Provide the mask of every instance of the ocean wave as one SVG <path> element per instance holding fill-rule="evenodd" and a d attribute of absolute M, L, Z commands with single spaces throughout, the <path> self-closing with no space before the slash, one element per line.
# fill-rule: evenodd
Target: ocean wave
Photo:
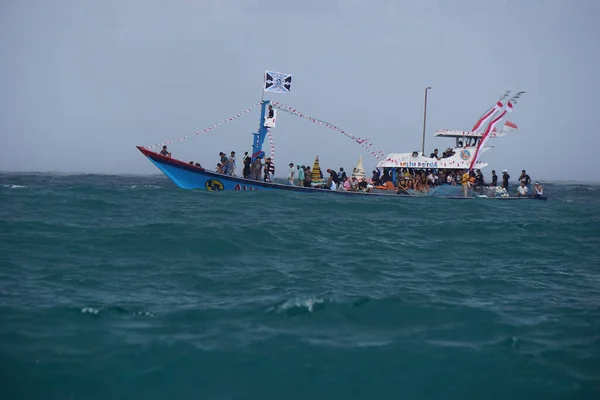
<path fill-rule="evenodd" d="M 102 398 L 124 397 L 122 386 L 110 382 L 131 382 L 133 397 L 163 398 L 167 386 L 182 398 L 196 392 L 202 397 L 244 397 L 256 381 L 285 397 L 392 397 L 402 385 L 405 397 L 477 397 L 481 392 L 471 382 L 492 382 L 489 392 L 502 399 L 518 393 L 522 398 L 585 397 L 598 382 L 594 354 L 600 342 L 599 272 L 597 266 L 600 255 L 600 190 L 544 183 L 548 202 L 454 201 L 438 198 L 352 197 L 279 192 L 219 193 L 179 190 L 164 178 L 104 176 L 1 175 L 2 185 L 28 186 L 22 191 L 0 186 L 0 333 L 2 374 L 16 398 L 87 398 L 91 392 Z M 161 387 L 166 373 L 176 377 L 178 384 Z M 440 390 L 430 388 L 431 376 L 441 377 Z M 495 385 L 500 370 L 513 372 Z M 232 387 L 230 376 L 236 376 L 234 393 L 223 390 Z M 64 384 L 69 376 L 83 385 Z M 366 390 L 362 380 L 376 383 Z M 310 390 L 304 385 L 318 377 Z"/>
<path fill-rule="evenodd" d="M 106 307 L 85 307 L 81 308 L 81 314 L 102 315 L 127 315 L 149 317 L 153 317 L 155 314 L 149 311 L 135 311 L 129 310 L 123 307 L 117 306 L 110 306 Z"/>
<path fill-rule="evenodd" d="M 4 184 L 3 187 L 11 189 L 20 189 L 27 188 L 27 186 L 23 185 L 8 184 Z"/>
<path fill-rule="evenodd" d="M 325 308 L 325 300 L 317 297 L 309 297 L 307 298 L 295 298 L 286 300 L 268 308 L 267 311 L 290 316 L 303 314 L 307 312 L 311 313 Z"/>

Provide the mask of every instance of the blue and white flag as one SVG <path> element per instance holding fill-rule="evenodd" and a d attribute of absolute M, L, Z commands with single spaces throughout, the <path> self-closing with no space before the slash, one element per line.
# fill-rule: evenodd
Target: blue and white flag
<path fill-rule="evenodd" d="M 291 89 L 292 75 L 278 72 L 270 71 L 265 71 L 264 91 L 282 93 L 288 93 Z"/>

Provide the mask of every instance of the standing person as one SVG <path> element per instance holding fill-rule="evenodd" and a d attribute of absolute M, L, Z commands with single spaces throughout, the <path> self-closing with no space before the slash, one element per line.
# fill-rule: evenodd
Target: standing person
<path fill-rule="evenodd" d="M 222 173 L 226 175 L 230 174 L 229 173 L 229 169 L 230 165 L 229 164 L 229 160 L 224 152 L 221 152 L 219 153 L 220 157 L 220 163 L 222 167 Z"/>
<path fill-rule="evenodd" d="M 269 168 L 269 181 L 271 181 L 272 182 L 274 180 L 275 168 L 274 162 L 270 159 L 269 158 L 270 163 Z"/>
<path fill-rule="evenodd" d="M 529 175 L 526 172 L 526 170 L 522 170 L 519 180 L 520 182 L 524 182 L 529 191 L 529 188 L 531 183 L 531 179 Z"/>
<path fill-rule="evenodd" d="M 462 188 L 464 197 L 468 197 L 468 192 L 470 184 L 470 175 L 468 171 L 465 171 L 461 179 Z"/>
<path fill-rule="evenodd" d="M 305 177 L 304 186 L 307 187 L 311 187 L 312 179 L 312 175 L 311 170 L 309 166 L 306 166 L 305 171 Z"/>
<path fill-rule="evenodd" d="M 531 181 L 530 177 L 526 172 L 526 170 L 522 170 L 521 174 L 519 178 L 520 183 L 521 182 L 525 182 L 525 185 L 529 185 Z"/>
<path fill-rule="evenodd" d="M 338 180 L 340 183 L 344 181 L 344 178 L 347 178 L 347 175 L 342 166 L 341 168 L 340 166 L 338 176 Z"/>
<path fill-rule="evenodd" d="M 251 171 L 252 179 L 256 181 L 260 181 L 261 172 L 263 165 L 261 161 L 260 157 L 256 157 L 254 161 L 251 166 Z"/>
<path fill-rule="evenodd" d="M 489 186 L 494 187 L 496 187 L 497 186 L 498 178 L 495 170 L 492 170 L 492 174 L 491 185 Z"/>
<path fill-rule="evenodd" d="M 235 152 L 233 151 L 231 151 L 229 161 L 230 165 L 230 169 L 229 172 L 231 176 L 237 176 L 236 171 L 236 159 Z"/>
<path fill-rule="evenodd" d="M 289 165 L 290 169 L 289 167 L 288 183 L 293 186 L 294 184 L 295 176 L 295 172 L 294 165 L 295 164 L 291 163 Z"/>
<path fill-rule="evenodd" d="M 304 184 L 305 177 L 304 170 L 304 166 L 297 165 L 297 174 L 298 182 L 298 186 L 303 186 Z"/>
<path fill-rule="evenodd" d="M 243 177 L 247 179 L 249 179 L 251 175 L 251 163 L 252 165 L 251 157 L 248 156 L 248 152 L 245 152 L 243 160 Z"/>
<path fill-rule="evenodd" d="M 509 187 L 509 183 L 510 175 L 509 175 L 507 170 L 505 168 L 502 172 L 502 188 L 503 188 L 508 192 Z"/>
<path fill-rule="evenodd" d="M 267 182 L 272 182 L 273 176 L 274 178 L 275 168 L 274 163 L 272 162 L 270 157 L 269 156 L 266 160 L 264 171 L 264 181 Z"/>
<path fill-rule="evenodd" d="M 479 169 L 476 170 L 475 185 L 476 190 L 479 194 L 483 194 L 483 188 L 485 184 L 484 179 L 484 177 L 482 173 Z"/>

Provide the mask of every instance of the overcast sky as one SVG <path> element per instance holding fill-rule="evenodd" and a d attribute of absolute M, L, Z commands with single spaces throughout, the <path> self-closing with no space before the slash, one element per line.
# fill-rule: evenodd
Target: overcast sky
<path fill-rule="evenodd" d="M 489 180 L 490 170 L 508 168 L 514 178 L 523 167 L 536 179 L 600 180 L 594 164 L 600 143 L 593 107 L 598 104 L 600 53 L 599 2 L 591 0 L 305 0 L 301 1 L 231 0 L 0 0 L 0 133 L 3 145 L 0 171 L 47 171 L 104 173 L 158 173 L 157 169 L 136 150 L 135 145 L 150 145 L 196 132 L 246 109 L 260 100 L 264 69 L 293 74 L 292 93 L 265 96 L 286 103 L 311 116 L 322 118 L 357 136 L 368 137 L 386 153 L 421 150 L 424 87 L 429 86 L 426 153 L 452 145 L 452 141 L 432 137 L 436 128 L 467 129 L 507 88 L 516 86 L 527 91 L 509 118 L 520 130 L 490 143 L 496 146 L 481 158 L 491 164 L 484 172 Z M 318 153 L 322 168 L 352 168 L 361 154 L 369 171 L 376 161 L 355 142 L 339 133 L 280 112 L 274 135 L 279 176 L 289 162 L 310 164 Z M 235 150 L 239 156 L 250 149 L 259 116 L 258 110 L 215 130 L 169 146 L 174 157 L 212 167 L 218 162 L 218 152 Z"/>

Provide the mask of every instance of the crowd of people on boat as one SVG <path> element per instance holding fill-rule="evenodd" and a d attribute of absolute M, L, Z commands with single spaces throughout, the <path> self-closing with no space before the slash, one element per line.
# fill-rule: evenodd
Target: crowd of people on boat
<path fill-rule="evenodd" d="M 499 188 L 508 196 L 510 175 L 505 168 L 502 172 L 500 182 L 495 170 L 491 170 L 491 178 L 488 183 L 480 170 L 396 168 L 387 168 L 373 170 L 370 178 L 355 168 L 349 177 L 342 166 L 339 170 L 331 169 L 326 169 L 326 176 L 318 164 L 318 159 L 311 169 L 310 164 L 302 165 L 289 164 L 287 179 L 288 184 L 298 186 L 319 188 L 332 190 L 369 192 L 376 191 L 395 191 L 399 194 L 419 193 L 424 194 L 430 191 L 433 187 L 446 185 L 455 186 L 462 186 L 463 196 L 469 196 L 471 191 L 482 196 L 486 193 L 486 188 Z M 269 156 L 264 159 L 258 157 L 253 160 L 251 156 L 245 151 L 242 161 L 242 178 L 265 182 L 274 182 L 275 164 Z M 518 179 L 519 184 L 516 191 L 516 196 L 543 196 L 543 188 L 537 181 L 531 189 L 531 178 L 523 169 Z M 216 166 L 216 172 L 237 178 L 236 151 L 231 151 L 228 157 L 224 152 L 219 152 L 219 161 Z M 439 157 L 437 148 L 431 153 L 430 158 L 440 159 L 453 156 L 453 149 L 448 149 Z M 164 146 L 160 154 L 166 157 L 172 157 L 166 146 Z M 190 161 L 191 165 L 202 168 L 199 163 Z"/>
<path fill-rule="evenodd" d="M 510 176 L 506 169 L 502 171 L 502 176 L 499 184 L 499 178 L 495 170 L 491 170 L 491 178 L 489 182 L 486 181 L 482 172 L 478 169 L 474 170 L 462 169 L 416 169 L 400 168 L 395 170 L 396 180 L 396 186 L 399 192 L 407 195 L 409 190 L 419 193 L 426 193 L 434 187 L 446 185 L 457 186 L 462 186 L 462 192 L 465 197 L 469 196 L 471 191 L 479 195 L 483 195 L 491 193 L 485 189 L 496 188 L 502 189 L 503 194 L 508 195 L 510 183 L 509 184 Z M 543 196 L 543 189 L 539 182 L 535 182 L 533 189 L 530 189 L 531 185 L 531 178 L 523 169 L 518 179 L 519 184 L 516 195 L 519 196 Z M 390 172 L 383 175 L 383 179 L 390 180 L 394 174 Z M 377 171 L 373 171 L 375 180 Z"/>
<path fill-rule="evenodd" d="M 420 193 L 426 193 L 434 187 L 446 185 L 455 186 L 462 186 L 464 196 L 469 196 L 471 190 L 483 196 L 485 188 L 501 188 L 508 194 L 510 176 L 507 170 L 503 170 L 500 184 L 495 170 L 492 171 L 491 180 L 488 184 L 480 170 L 426 169 L 402 168 L 386 168 L 373 170 L 370 178 L 356 177 L 358 171 L 354 170 L 352 176 L 348 177 L 342 167 L 338 171 L 327 169 L 327 177 L 325 181 L 321 169 L 317 167 L 321 183 L 312 186 L 333 190 L 370 192 L 374 190 L 383 191 L 395 191 L 399 194 Z M 309 167 L 297 166 L 297 174 L 293 168 L 293 163 L 290 163 L 290 170 L 288 176 L 288 183 L 303 186 L 310 186 L 313 173 Z M 543 190 L 540 184 L 536 181 L 534 188 L 530 191 L 531 179 L 524 169 L 519 178 L 519 186 L 517 190 L 517 196 L 529 196 L 532 191 L 534 196 L 543 196 Z"/>

